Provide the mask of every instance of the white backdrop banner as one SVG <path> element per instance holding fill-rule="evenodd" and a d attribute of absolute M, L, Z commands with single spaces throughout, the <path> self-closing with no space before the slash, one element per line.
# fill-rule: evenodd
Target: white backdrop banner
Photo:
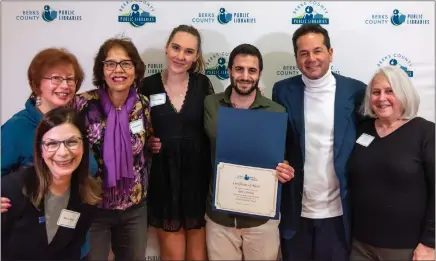
<path fill-rule="evenodd" d="M 266 95 L 270 98 L 272 85 L 279 80 L 299 74 L 293 54 L 292 33 L 302 24 L 310 21 L 322 24 L 329 31 L 334 52 L 332 70 L 340 74 L 361 80 L 367 83 L 379 65 L 391 63 L 402 67 L 412 79 L 421 97 L 420 115 L 434 122 L 435 70 L 434 65 L 435 49 L 434 2 L 353 2 L 286 1 L 280 2 L 248 2 L 226 1 L 222 2 L 172 1 L 130 1 L 120 2 L 74 1 L 30 2 L 13 1 L 2 3 L 2 35 L 1 119 L 3 123 L 24 106 L 24 102 L 30 93 L 26 71 L 33 56 L 44 47 L 65 47 L 76 55 L 84 68 L 86 74 L 82 91 L 94 88 L 91 83 L 93 59 L 99 47 L 107 38 L 122 34 L 132 38 L 147 65 L 146 76 L 165 69 L 164 46 L 172 28 L 180 24 L 190 24 L 198 28 L 203 38 L 203 48 L 207 66 L 206 73 L 210 78 L 217 93 L 229 84 L 228 75 L 216 73 L 227 69 L 229 52 L 240 43 L 251 43 L 259 48 L 264 58 L 264 70 L 260 85 L 266 89 Z"/>
<path fill-rule="evenodd" d="M 30 93 L 30 88 L 27 82 L 27 69 L 31 60 L 38 51 L 48 47 L 64 47 L 76 55 L 85 71 L 85 80 L 81 91 L 94 89 L 91 83 L 93 60 L 100 45 L 108 38 L 122 34 L 133 39 L 147 67 L 146 76 L 165 69 L 164 46 L 172 29 L 180 24 L 191 24 L 200 30 L 203 40 L 203 47 L 207 68 L 206 73 L 213 83 L 216 92 L 221 92 L 229 83 L 228 75 L 221 71 L 226 71 L 229 54 L 234 47 L 242 43 L 249 43 L 259 47 L 264 59 L 264 69 L 260 85 L 265 88 L 266 95 L 270 97 L 273 84 L 279 80 L 299 74 L 293 53 L 292 34 L 300 25 L 309 21 L 321 24 L 329 31 L 334 52 L 332 70 L 342 75 L 352 77 L 367 83 L 379 66 L 386 64 L 398 65 L 406 71 L 418 90 L 421 100 L 419 115 L 434 122 L 435 112 L 435 19 L 434 15 L 435 5 L 433 1 L 388 2 L 378 1 L 357 2 L 303 1 L 262 2 L 214 1 L 207 2 L 187 1 L 128 1 L 122 2 L 72 1 L 30 2 L 12 1 L 2 3 L 1 58 L 1 118 L 2 124 L 18 111 L 24 108 L 24 104 Z"/>

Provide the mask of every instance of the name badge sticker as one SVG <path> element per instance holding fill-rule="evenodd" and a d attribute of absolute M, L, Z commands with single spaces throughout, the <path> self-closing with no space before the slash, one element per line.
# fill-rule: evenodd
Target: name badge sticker
<path fill-rule="evenodd" d="M 159 93 L 161 94 L 156 94 L 150 95 L 150 107 L 152 107 L 164 104 L 166 103 L 166 94 L 164 93 Z"/>
<path fill-rule="evenodd" d="M 364 133 L 356 140 L 356 144 L 357 143 L 365 147 L 368 147 L 374 139 L 375 137 Z"/>
<path fill-rule="evenodd" d="M 57 225 L 60 226 L 73 229 L 75 228 L 81 214 L 80 213 L 64 209 L 63 209 L 57 222 Z"/>
<path fill-rule="evenodd" d="M 141 132 L 144 131 L 143 120 L 144 119 L 140 119 L 129 123 L 130 127 L 130 129 L 133 134 L 136 134 Z"/>

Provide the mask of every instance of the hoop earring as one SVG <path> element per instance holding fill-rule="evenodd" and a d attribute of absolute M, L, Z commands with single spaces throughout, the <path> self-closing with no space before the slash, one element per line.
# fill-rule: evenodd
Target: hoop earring
<path fill-rule="evenodd" d="M 35 100 L 35 105 L 37 106 L 41 106 L 41 102 L 42 104 L 41 99 L 38 95 Z"/>

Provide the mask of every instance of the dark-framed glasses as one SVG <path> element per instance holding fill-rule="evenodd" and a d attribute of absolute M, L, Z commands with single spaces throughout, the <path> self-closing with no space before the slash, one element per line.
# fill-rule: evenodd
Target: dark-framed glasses
<path fill-rule="evenodd" d="M 66 81 L 67 85 L 70 86 L 75 86 L 77 84 L 77 80 L 73 77 L 64 78 L 60 76 L 52 76 L 50 77 L 44 77 L 44 79 L 47 79 L 52 81 L 50 82 L 54 85 L 58 85 L 62 84 L 63 81 Z"/>
<path fill-rule="evenodd" d="M 60 141 L 58 140 L 48 139 L 44 141 L 41 142 L 45 150 L 49 152 L 56 152 L 59 148 L 62 143 L 63 143 L 66 148 L 70 150 L 76 150 L 81 145 L 83 138 L 81 137 L 73 137 L 68 139 Z"/>
<path fill-rule="evenodd" d="M 102 62 L 104 65 L 105 69 L 112 71 L 115 70 L 119 64 L 122 69 L 129 69 L 133 68 L 134 64 L 132 60 L 124 60 L 119 62 L 108 60 L 110 61 L 102 61 Z"/>

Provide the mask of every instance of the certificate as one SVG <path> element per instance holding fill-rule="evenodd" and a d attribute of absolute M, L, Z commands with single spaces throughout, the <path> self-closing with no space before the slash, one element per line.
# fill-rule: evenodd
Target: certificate
<path fill-rule="evenodd" d="M 273 218 L 276 216 L 277 209 L 278 189 L 278 181 L 275 169 L 267 169 L 220 162 L 217 167 L 217 178 L 215 194 L 215 207 L 218 209 L 233 212 L 241 212 L 247 214 L 262 216 Z"/>
<path fill-rule="evenodd" d="M 284 161 L 287 126 L 287 113 L 272 112 L 261 110 L 238 109 L 225 107 L 219 107 L 214 171 L 212 210 L 240 215 L 278 219 L 280 210 L 280 204 L 281 184 L 278 180 L 275 168 L 277 164 Z"/>

